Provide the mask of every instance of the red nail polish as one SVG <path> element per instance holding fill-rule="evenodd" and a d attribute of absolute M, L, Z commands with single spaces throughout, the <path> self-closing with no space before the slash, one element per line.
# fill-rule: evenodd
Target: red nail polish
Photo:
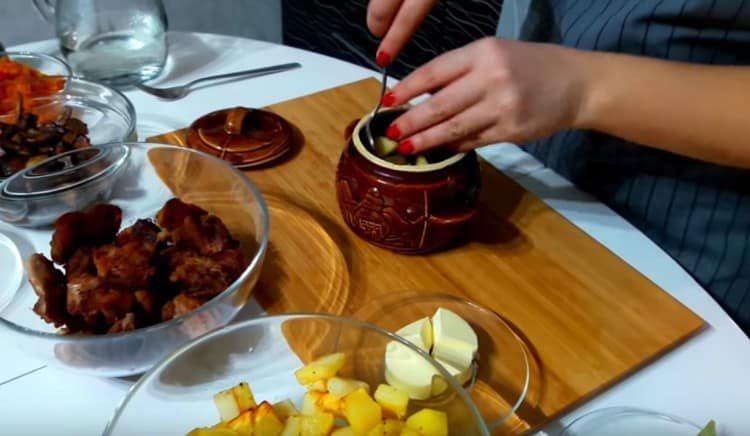
<path fill-rule="evenodd" d="M 382 100 L 382 105 L 386 107 L 390 107 L 394 105 L 396 100 L 395 94 L 393 92 L 389 91 L 384 96 Z"/>
<path fill-rule="evenodd" d="M 396 151 L 400 154 L 403 155 L 408 155 L 414 152 L 414 147 L 413 143 L 411 139 L 407 139 L 399 144 Z"/>
<path fill-rule="evenodd" d="M 391 61 L 391 56 L 387 53 L 384 51 L 379 51 L 377 54 L 376 59 L 376 63 L 379 67 L 384 68 L 390 65 Z"/>
<path fill-rule="evenodd" d="M 386 132 L 386 136 L 391 139 L 394 140 L 398 140 L 401 136 L 402 134 L 399 128 L 396 124 L 391 124 L 388 128 Z"/>

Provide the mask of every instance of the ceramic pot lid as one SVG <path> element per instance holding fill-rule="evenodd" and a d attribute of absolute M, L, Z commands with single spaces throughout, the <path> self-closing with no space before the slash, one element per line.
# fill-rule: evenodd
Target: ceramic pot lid
<path fill-rule="evenodd" d="M 187 137 L 187 144 L 191 148 L 208 153 L 221 158 L 240 168 L 261 165 L 276 159 L 288 152 L 291 147 L 292 137 L 292 129 L 290 124 L 279 115 L 263 110 L 238 107 L 231 109 L 225 109 L 210 113 L 196 120 L 190 127 Z"/>
<path fill-rule="evenodd" d="M 10 197 L 31 197 L 56 193 L 77 187 L 98 179 L 118 169 L 125 164 L 129 154 L 129 147 L 122 145 L 102 147 L 94 147 L 72 150 L 53 157 L 13 175 L 2 186 L 2 195 Z"/>

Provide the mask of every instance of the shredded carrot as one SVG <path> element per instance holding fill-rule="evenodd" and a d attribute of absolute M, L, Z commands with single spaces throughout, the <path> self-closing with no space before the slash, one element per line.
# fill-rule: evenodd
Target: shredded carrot
<path fill-rule="evenodd" d="M 47 76 L 35 69 L 21 63 L 15 62 L 7 58 L 0 58 L 0 115 L 6 115 L 16 110 L 20 100 L 25 111 L 32 109 L 35 105 L 33 98 L 49 96 L 63 89 L 65 82 L 65 78 Z"/>

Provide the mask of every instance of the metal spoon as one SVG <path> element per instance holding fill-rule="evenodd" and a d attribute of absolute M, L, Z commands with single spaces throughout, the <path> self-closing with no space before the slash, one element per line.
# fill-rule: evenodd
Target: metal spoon
<path fill-rule="evenodd" d="M 377 104 L 371 116 L 366 123 L 365 128 L 367 135 L 370 148 L 370 151 L 375 152 L 375 139 L 373 135 L 371 130 L 371 126 L 372 120 L 376 117 L 382 106 L 382 101 L 387 89 L 387 68 L 383 68 L 383 74 L 381 91 L 379 99 Z"/>
<path fill-rule="evenodd" d="M 177 86 L 166 88 L 157 88 L 142 84 L 136 84 L 135 86 L 143 91 L 163 99 L 172 100 L 180 99 L 185 96 L 190 92 L 192 87 L 200 83 L 210 81 L 240 77 L 247 78 L 256 77 L 286 71 L 301 67 L 300 63 L 289 63 L 280 65 L 273 66 L 224 74 L 217 75 L 200 78 L 182 86 Z"/>

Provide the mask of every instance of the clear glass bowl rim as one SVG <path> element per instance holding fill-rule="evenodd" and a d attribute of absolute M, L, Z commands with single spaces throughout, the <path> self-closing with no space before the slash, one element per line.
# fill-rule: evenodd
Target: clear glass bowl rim
<path fill-rule="evenodd" d="M 123 338 L 129 336 L 137 336 L 152 333 L 181 324 L 192 318 L 201 314 L 208 310 L 223 299 L 219 297 L 234 293 L 257 267 L 259 263 L 264 257 L 269 241 L 269 212 L 264 198 L 258 187 L 244 174 L 219 158 L 196 150 L 170 145 L 142 142 L 120 142 L 107 145 L 121 144 L 130 147 L 142 147 L 148 150 L 161 149 L 170 149 L 198 155 L 203 159 L 207 159 L 225 166 L 227 170 L 232 172 L 250 190 L 258 204 L 261 228 L 260 232 L 261 238 L 258 248 L 251 261 L 240 276 L 225 290 L 197 309 L 179 317 L 166 322 L 162 322 L 148 327 L 127 332 L 99 335 L 72 335 L 62 336 L 58 333 L 52 333 L 39 331 L 22 326 L 0 317 L 0 325 L 21 334 L 33 336 L 44 339 L 64 340 L 68 342 L 93 343 L 106 342 L 114 338 Z"/>
<path fill-rule="evenodd" d="M 307 319 L 316 320 L 327 320 L 365 330 L 369 330 L 386 337 L 390 340 L 398 342 L 415 352 L 435 367 L 443 378 L 460 397 L 468 407 L 481 435 L 490 436 L 490 432 L 479 411 L 466 390 L 458 384 L 442 366 L 435 361 L 425 352 L 406 340 L 395 334 L 370 323 L 351 318 L 337 315 L 305 312 L 256 317 L 236 324 L 231 324 L 207 333 L 190 341 L 168 355 L 142 376 L 128 391 L 127 395 L 118 406 L 103 432 L 103 436 L 109 436 L 115 428 L 117 422 L 136 392 L 153 376 L 193 347 L 216 336 L 258 324 L 261 325 L 278 321 Z"/>
<path fill-rule="evenodd" d="M 9 50 L 7 51 L 0 51 L 0 57 L 4 57 L 21 56 L 36 57 L 50 62 L 59 64 L 65 69 L 67 73 L 63 77 L 73 78 L 73 74 L 72 69 L 68 63 L 63 59 L 54 55 L 47 54 L 29 51 L 22 51 Z"/>
<path fill-rule="evenodd" d="M 648 409 L 626 406 L 613 406 L 600 409 L 593 410 L 575 419 L 562 430 L 559 434 L 561 436 L 574 436 L 575 434 L 569 432 L 576 430 L 577 426 L 589 419 L 594 418 L 598 415 L 624 415 L 626 414 L 653 417 L 688 426 L 694 427 L 697 433 L 702 428 L 688 419 L 666 413 Z"/>

